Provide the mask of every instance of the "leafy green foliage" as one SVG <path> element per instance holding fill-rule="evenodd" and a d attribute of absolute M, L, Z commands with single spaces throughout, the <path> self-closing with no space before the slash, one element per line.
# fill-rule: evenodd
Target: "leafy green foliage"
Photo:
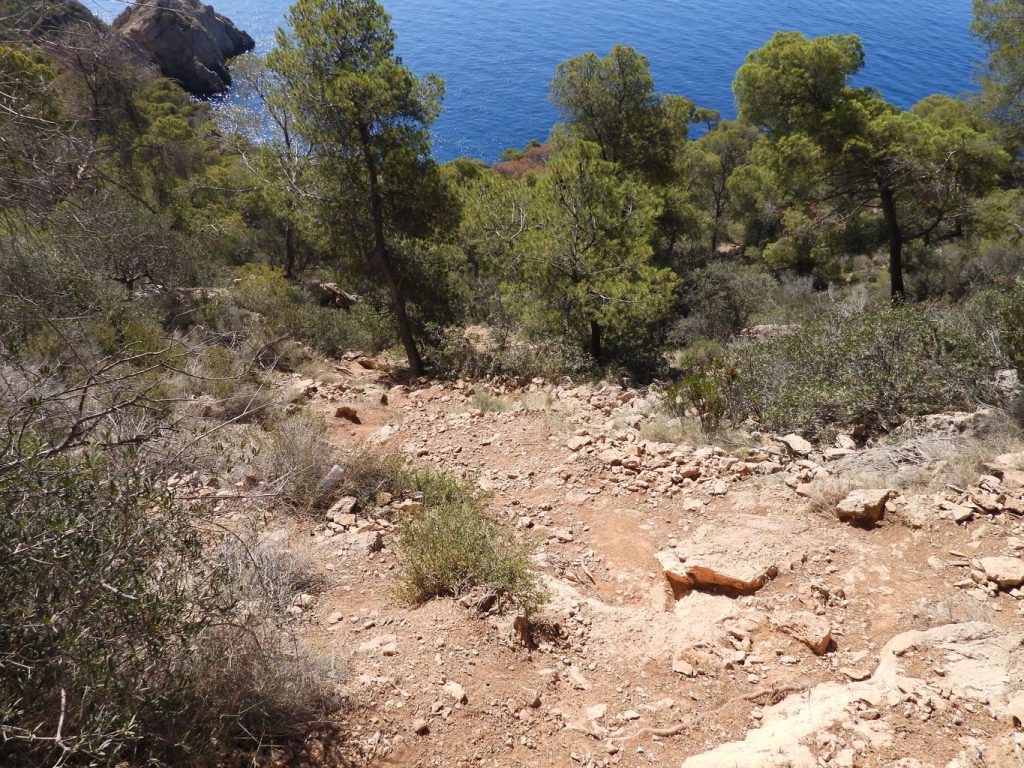
<path fill-rule="evenodd" d="M 268 100 L 275 104 L 292 103 L 296 129 L 315 159 L 324 239 L 335 252 L 348 256 L 350 265 L 372 275 L 387 289 L 398 332 L 414 375 L 422 373 L 422 361 L 408 316 L 406 293 L 409 285 L 429 289 L 429 284 L 415 280 L 415 262 L 409 242 L 433 236 L 449 226 L 450 200 L 436 164 L 430 159 L 429 126 L 438 115 L 444 92 L 443 81 L 433 76 L 420 80 L 394 54 L 395 36 L 388 16 L 376 0 L 298 0 L 289 12 L 288 29 L 280 29 L 266 63 L 276 77 Z"/>
<path fill-rule="evenodd" d="M 762 155 L 769 190 L 782 193 L 784 236 L 764 251 L 769 262 L 794 264 L 814 263 L 820 235 L 841 230 L 848 214 L 870 205 L 880 209 L 888 248 L 892 297 L 898 301 L 906 297 L 903 258 L 904 243 L 920 237 L 926 244 L 952 226 L 962 228 L 972 198 L 993 189 L 1010 159 L 969 103 L 934 96 L 906 113 L 883 101 L 873 90 L 852 88 L 847 81 L 863 66 L 863 50 L 856 36 L 832 36 L 808 40 L 799 32 L 776 33 L 766 46 L 750 54 L 733 83 L 742 118 L 767 130 L 771 141 Z"/>
<path fill-rule="evenodd" d="M 736 370 L 730 406 L 731 417 L 740 422 L 752 413 L 766 429 L 774 431 L 800 431 L 812 437 L 837 426 L 850 427 L 871 435 L 885 432 L 913 416 L 971 407 L 977 400 L 990 401 L 994 395 L 993 373 L 1004 363 L 1004 356 L 983 331 L 985 319 L 978 313 L 966 312 L 933 315 L 916 306 L 844 316 L 826 316 L 810 322 L 794 332 L 769 341 L 741 343 L 730 349 L 726 362 Z"/>
<path fill-rule="evenodd" d="M 520 610 L 531 614 L 543 601 L 543 591 L 538 577 L 529 564 L 530 546 L 483 512 L 483 500 L 475 490 L 437 474 L 420 472 L 415 480 L 424 493 L 424 510 L 404 515 L 399 521 L 398 545 L 400 557 L 398 580 L 404 594 L 413 602 L 423 602 L 438 597 L 460 595 L 475 587 L 480 587 L 511 600 Z"/>
<path fill-rule="evenodd" d="M 376 310 L 369 302 L 359 302 L 347 310 L 316 305 L 302 289 L 286 280 L 282 272 L 262 265 L 248 265 L 237 271 L 237 281 L 231 288 L 231 299 L 243 308 L 261 314 L 266 332 L 272 336 L 287 337 L 308 345 L 326 356 L 336 356 L 357 351 L 374 354 L 392 346 L 396 339 L 391 319 Z M 231 326 L 217 323 L 216 327 L 223 332 Z M 208 317 L 214 319 L 211 315 L 215 310 L 208 308 Z M 231 315 L 225 312 L 220 315 L 226 319 Z M 244 320 L 238 319 L 239 324 L 244 324 Z"/>
<path fill-rule="evenodd" d="M 550 86 L 550 99 L 556 106 L 563 121 L 563 130 L 572 141 L 585 141 L 597 145 L 602 160 L 619 164 L 624 169 L 639 173 L 653 181 L 663 179 L 671 170 L 676 147 L 687 137 L 690 120 L 694 113 L 694 104 L 684 97 L 655 94 L 647 59 L 631 47 L 616 45 L 606 59 L 590 53 L 560 63 Z"/>

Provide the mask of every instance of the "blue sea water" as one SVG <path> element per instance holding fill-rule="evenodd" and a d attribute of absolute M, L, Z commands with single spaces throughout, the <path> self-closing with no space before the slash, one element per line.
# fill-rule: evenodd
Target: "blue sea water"
<path fill-rule="evenodd" d="M 729 117 L 735 113 L 731 82 L 748 51 L 761 47 L 776 30 L 799 30 L 810 36 L 841 33 L 858 33 L 865 45 L 867 63 L 856 84 L 877 87 L 887 99 L 905 108 L 931 93 L 957 94 L 970 90 L 984 51 L 969 33 L 972 0 L 514 0 L 383 0 L 398 36 L 398 53 L 417 74 L 438 73 L 447 83 L 445 109 L 433 129 L 435 156 L 443 162 L 462 155 L 494 162 L 502 149 L 545 138 L 557 115 L 546 98 L 548 85 L 559 61 L 591 50 L 605 55 L 615 43 L 629 44 L 648 56 L 658 91 L 684 95 Z M 290 0 L 212 0 L 215 8 L 255 37 L 260 52 L 272 46 L 274 30 L 283 22 Z M 110 20 L 125 6 L 121 0 L 85 0 L 99 15 Z"/>

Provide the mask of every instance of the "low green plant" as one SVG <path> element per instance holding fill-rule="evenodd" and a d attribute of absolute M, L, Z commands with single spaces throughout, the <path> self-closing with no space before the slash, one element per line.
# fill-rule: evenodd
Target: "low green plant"
<path fill-rule="evenodd" d="M 538 575 L 529 567 L 530 546 L 485 513 L 482 496 L 466 485 L 439 473 L 420 471 L 415 474 L 415 483 L 423 494 L 424 509 L 399 519 L 398 547 L 400 559 L 398 580 L 402 594 L 412 602 L 421 603 L 437 597 L 460 595 L 477 586 L 492 591 L 510 600 L 521 610 L 529 615 L 545 601 Z"/>

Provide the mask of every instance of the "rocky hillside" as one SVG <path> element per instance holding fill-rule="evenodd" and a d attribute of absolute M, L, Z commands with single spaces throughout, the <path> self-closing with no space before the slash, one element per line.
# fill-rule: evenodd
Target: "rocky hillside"
<path fill-rule="evenodd" d="M 218 94 L 227 90 L 232 81 L 226 60 L 252 50 L 256 44 L 247 33 L 236 28 L 230 20 L 198 0 L 142 0 L 126 8 L 113 23 L 113 29 L 135 41 L 166 77 L 176 80 L 191 94 L 202 97 Z"/>
<path fill-rule="evenodd" d="M 532 543 L 549 601 L 529 620 L 482 590 L 413 607 L 395 598 L 397 519 L 417 506 L 417 499 L 383 494 L 368 501 L 340 497 L 325 516 L 299 525 L 278 519 L 264 533 L 314 564 L 320 587 L 295 595 L 289 612 L 307 643 L 350 669 L 350 756 L 359 763 L 428 766 L 739 766 L 952 768 L 1020 766 L 1024 757 L 1024 591 L 1024 445 L 988 412 L 933 417 L 907 426 L 899 440 L 860 447 L 844 435 L 832 446 L 815 446 L 797 436 L 737 435 L 725 446 L 699 444 L 688 425 L 663 417 L 657 390 L 557 384 L 538 379 L 522 387 L 471 381 L 396 386 L 377 362 L 364 358 L 332 365 L 316 378 L 282 378 L 287 400 L 329 418 L 333 442 L 345 453 L 390 452 L 468 479 L 491 494 L 489 511 Z M 223 514 L 242 520 L 247 505 L 211 496 Z M 307 745 L 307 764 L 331 764 L 316 738 Z"/>

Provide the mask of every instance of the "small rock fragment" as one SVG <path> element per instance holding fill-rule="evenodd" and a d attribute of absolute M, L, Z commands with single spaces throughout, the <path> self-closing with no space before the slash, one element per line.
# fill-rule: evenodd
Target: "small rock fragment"
<path fill-rule="evenodd" d="M 778 628 L 806 645 L 817 655 L 823 655 L 828 649 L 832 641 L 831 628 L 827 620 L 807 611 L 799 611 L 789 614 L 783 614 L 775 618 L 774 622 Z"/>
<path fill-rule="evenodd" d="M 445 696 L 453 701 L 457 704 L 467 704 L 468 698 L 464 688 L 459 684 L 453 681 L 448 681 L 443 687 L 442 691 Z"/>
<path fill-rule="evenodd" d="M 861 525 L 870 525 L 878 522 L 884 514 L 886 502 L 896 493 L 890 489 L 861 489 L 852 492 L 838 504 L 836 509 L 838 517 L 841 521 Z"/>

